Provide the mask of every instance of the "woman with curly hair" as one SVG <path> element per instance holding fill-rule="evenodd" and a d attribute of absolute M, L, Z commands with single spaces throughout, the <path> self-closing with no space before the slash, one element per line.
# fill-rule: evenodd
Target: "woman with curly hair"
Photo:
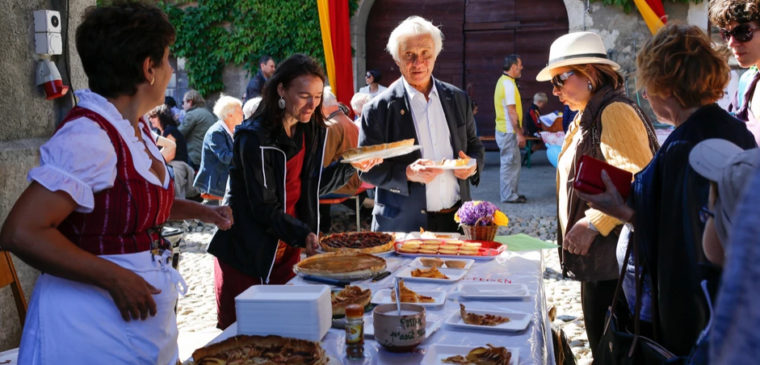
<path fill-rule="evenodd" d="M 623 200 L 605 173 L 601 174 L 608 190 L 598 195 L 579 194 L 593 207 L 629 223 L 621 234 L 618 253 L 625 252 L 629 242 L 637 246 L 638 258 L 633 254 L 627 263 L 627 273 L 622 286 L 631 311 L 636 301 L 635 281 L 636 261 L 643 274 L 640 317 L 643 335 L 652 336 L 661 344 L 677 355 L 688 355 L 709 318 L 708 309 L 699 283 L 705 279 L 717 285 L 720 270 L 707 261 L 701 247 L 704 224 L 700 217 L 707 203 L 709 182 L 689 167 L 689 154 L 694 146 L 705 139 L 718 138 L 727 140 L 744 149 L 756 147 L 754 139 L 743 123 L 730 115 L 714 102 L 720 98 L 729 79 L 727 61 L 711 45 L 710 39 L 699 27 L 688 25 L 667 25 L 643 46 L 637 57 L 638 87 L 643 90 L 659 120 L 675 127 L 653 159 L 640 173 L 636 174 L 628 202 Z"/>
<path fill-rule="evenodd" d="M 731 50 L 739 65 L 750 69 L 742 74 L 736 94 L 729 110 L 733 112 L 738 119 L 745 121 L 749 130 L 754 134 L 756 142 L 760 144 L 760 96 L 757 95 L 760 91 L 756 86 L 760 76 L 758 69 L 760 65 L 760 37 L 754 38 L 755 34 L 760 28 L 760 0 L 711 0 L 709 12 L 711 22 L 719 27 L 721 37 Z"/>

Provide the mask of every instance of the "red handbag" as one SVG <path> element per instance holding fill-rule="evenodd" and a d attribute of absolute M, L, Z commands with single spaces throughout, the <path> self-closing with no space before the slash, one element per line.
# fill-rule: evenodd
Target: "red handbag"
<path fill-rule="evenodd" d="M 583 155 L 579 162 L 573 186 L 577 190 L 591 194 L 598 194 L 604 192 L 606 189 L 601 177 L 601 171 L 605 170 L 620 194 L 625 201 L 631 189 L 632 173 L 609 164 L 605 162 L 591 157 L 587 155 Z"/>

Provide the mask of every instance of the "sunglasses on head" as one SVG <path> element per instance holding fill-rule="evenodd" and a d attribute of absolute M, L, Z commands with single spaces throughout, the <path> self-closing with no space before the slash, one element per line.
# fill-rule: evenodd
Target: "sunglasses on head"
<path fill-rule="evenodd" d="M 730 31 L 724 29 L 720 29 L 720 36 L 725 42 L 729 42 L 730 38 L 733 37 L 736 41 L 741 43 L 748 42 L 753 39 L 754 32 L 760 29 L 760 28 L 752 27 L 750 23 L 744 23 L 736 26 Z"/>
<path fill-rule="evenodd" d="M 562 88 L 567 79 L 575 73 L 571 70 L 554 76 L 551 80 L 552 85 L 558 88 Z"/>

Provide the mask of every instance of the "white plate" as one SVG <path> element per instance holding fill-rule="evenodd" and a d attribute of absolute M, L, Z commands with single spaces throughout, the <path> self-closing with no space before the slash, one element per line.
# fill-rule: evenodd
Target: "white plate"
<path fill-rule="evenodd" d="M 465 282 L 460 285 L 459 293 L 460 297 L 470 299 L 521 299 L 528 296 L 527 286 L 523 284 L 507 284 L 491 283 Z"/>
<path fill-rule="evenodd" d="M 396 275 L 398 278 L 402 278 L 408 281 L 430 282 L 433 283 L 453 283 L 463 278 L 467 271 L 463 269 L 452 269 L 440 268 L 438 269 L 440 272 L 448 277 L 448 279 L 436 278 L 420 277 L 416 277 L 412 276 L 411 271 L 417 268 L 405 267 L 399 271 Z"/>
<path fill-rule="evenodd" d="M 462 269 L 457 269 L 459 270 L 469 270 L 472 266 L 474 264 L 475 260 L 471 259 L 442 259 L 444 262 L 449 260 L 456 261 L 462 261 L 466 263 L 464 268 Z M 430 268 L 425 266 L 424 266 L 422 262 L 420 257 L 417 257 L 416 259 L 412 261 L 411 265 L 412 267 L 421 268 Z M 455 269 L 457 268 L 449 268 L 445 265 L 440 268 L 449 269 Z"/>
<path fill-rule="evenodd" d="M 468 169 L 476 165 L 476 160 L 472 158 L 470 158 L 467 164 L 459 166 L 448 165 L 445 165 L 443 161 L 438 161 L 434 163 L 431 167 L 433 167 L 445 170 L 453 170 Z"/>
<path fill-rule="evenodd" d="M 430 290 L 417 290 L 410 288 L 420 295 L 429 296 L 433 298 L 435 302 L 423 303 L 410 303 L 412 304 L 416 304 L 427 307 L 433 307 L 440 306 L 445 304 L 446 296 L 446 292 L 442 291 Z M 371 303 L 380 304 L 390 304 L 396 302 L 391 300 L 391 289 L 382 289 L 375 292 L 371 301 Z"/>
<path fill-rule="evenodd" d="M 441 327 L 443 322 L 441 317 L 430 313 L 426 313 L 426 332 L 425 337 L 426 339 L 430 337 Z M 374 337 L 373 317 L 371 312 L 364 316 L 364 332 L 365 336 Z"/>
<path fill-rule="evenodd" d="M 435 365 L 444 364 L 443 359 L 453 356 L 460 355 L 465 356 L 473 349 L 482 346 L 471 345 L 473 346 L 433 344 L 427 348 L 426 354 L 422 360 L 421 365 Z M 519 364 L 519 348 L 513 348 L 507 347 L 507 350 L 511 352 L 512 355 L 510 360 L 510 364 L 513 365 Z M 484 344 L 483 347 L 487 347 Z"/>
<path fill-rule="evenodd" d="M 349 158 L 345 158 L 340 161 L 344 163 L 349 163 L 368 159 L 377 158 L 384 158 L 382 159 L 405 155 L 412 152 L 420 149 L 420 145 L 414 145 L 410 146 L 403 146 L 397 147 L 381 150 L 361 153 Z"/>
<path fill-rule="evenodd" d="M 450 326 L 463 329 L 487 330 L 492 331 L 505 331 L 512 332 L 525 330 L 532 319 L 528 313 L 512 311 L 506 311 L 486 310 L 471 308 L 467 308 L 467 312 L 478 314 L 490 314 L 500 316 L 508 317 L 510 321 L 493 326 L 478 325 L 466 324 L 462 319 L 458 310 L 447 319 L 445 323 Z"/>

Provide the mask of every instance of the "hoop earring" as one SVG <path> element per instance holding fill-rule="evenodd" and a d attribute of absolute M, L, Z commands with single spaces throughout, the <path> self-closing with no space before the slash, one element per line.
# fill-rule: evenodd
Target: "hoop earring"
<path fill-rule="evenodd" d="M 587 83 L 588 90 L 591 91 L 593 90 L 593 86 L 591 82 L 589 80 Z"/>
<path fill-rule="evenodd" d="M 285 109 L 286 103 L 282 96 L 281 95 L 278 101 L 278 107 L 281 109 Z"/>

